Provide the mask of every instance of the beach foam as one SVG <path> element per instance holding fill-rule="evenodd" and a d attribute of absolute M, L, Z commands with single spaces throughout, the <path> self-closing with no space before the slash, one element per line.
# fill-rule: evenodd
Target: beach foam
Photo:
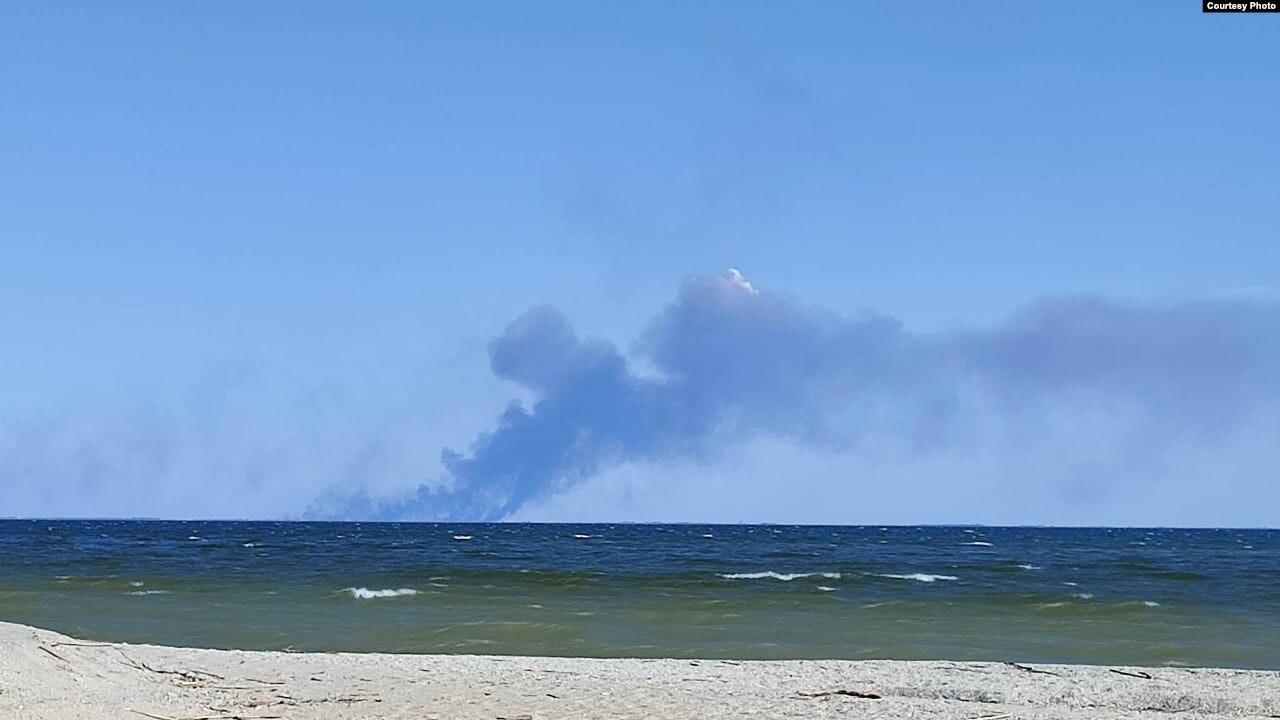
<path fill-rule="evenodd" d="M 955 576 L 937 574 L 915 573 L 909 574 L 876 574 L 874 576 L 895 579 L 912 580 L 929 583 L 940 581 L 953 581 L 959 578 Z"/>
<path fill-rule="evenodd" d="M 765 571 L 763 572 L 720 574 L 719 577 L 730 580 L 745 579 L 761 579 L 768 578 L 783 581 L 789 581 L 801 578 L 812 577 L 820 577 L 832 579 L 840 579 L 841 573 L 825 572 L 791 573 L 780 573 L 772 571 Z"/>
<path fill-rule="evenodd" d="M 383 589 L 373 590 L 363 587 L 345 588 L 345 592 L 349 592 L 352 596 L 358 599 L 388 598 L 390 597 L 407 596 L 419 594 L 417 590 L 407 588 L 393 589 Z"/>

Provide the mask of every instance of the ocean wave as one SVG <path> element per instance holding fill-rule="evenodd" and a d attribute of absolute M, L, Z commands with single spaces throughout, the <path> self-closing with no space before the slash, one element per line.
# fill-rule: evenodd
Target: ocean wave
<path fill-rule="evenodd" d="M 589 539 L 593 537 L 591 534 L 585 534 L 577 533 L 572 536 L 575 539 Z"/>
<path fill-rule="evenodd" d="M 832 592 L 836 590 L 836 588 L 824 585 L 820 585 L 816 587 L 819 591 L 828 592 Z"/>
<path fill-rule="evenodd" d="M 994 544 L 984 541 L 973 541 L 969 542 L 962 543 L 963 545 L 972 546 L 990 547 Z"/>
<path fill-rule="evenodd" d="M 1038 570 L 1043 569 L 1039 566 L 1027 563 L 1017 565 L 1019 568 L 1030 571 L 1034 570 Z"/>
<path fill-rule="evenodd" d="M 458 534 L 460 535 L 453 535 L 451 539 L 458 541 L 468 541 L 472 539 L 472 535 L 464 535 Z"/>
<path fill-rule="evenodd" d="M 761 572 L 722 574 L 718 577 L 731 580 L 744 579 L 760 579 L 769 578 L 782 581 L 790 581 L 796 579 L 810 577 L 821 577 L 831 579 L 840 579 L 842 574 L 834 572 L 783 573 L 771 571 Z"/>
<path fill-rule="evenodd" d="M 165 590 L 137 590 L 126 593 L 127 595 L 136 596 L 143 596 L 154 595 L 171 594 L 171 591 Z"/>
<path fill-rule="evenodd" d="M 958 577 L 949 575 L 918 573 L 912 573 L 908 574 L 875 574 L 875 576 L 886 578 L 908 580 L 930 583 L 938 581 L 953 581 L 958 579 Z"/>
<path fill-rule="evenodd" d="M 1138 600 L 1111 602 L 1097 600 L 1091 593 L 1073 593 L 1069 599 L 1030 603 L 1029 607 L 1039 610 L 1052 610 L 1057 616 L 1084 618 L 1115 617 L 1131 617 L 1133 613 L 1161 607 L 1160 603 L 1148 600 Z"/>
<path fill-rule="evenodd" d="M 407 588 L 393 589 L 383 589 L 373 590 L 363 587 L 351 587 L 343 590 L 349 593 L 355 598 L 362 599 L 385 598 L 403 596 L 409 596 L 418 594 L 417 590 Z"/>

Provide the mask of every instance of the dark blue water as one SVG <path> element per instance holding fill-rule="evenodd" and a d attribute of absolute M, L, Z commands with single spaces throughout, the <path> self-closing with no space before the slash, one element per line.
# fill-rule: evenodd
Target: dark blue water
<path fill-rule="evenodd" d="M 284 523 L 114 521 L 0 521 L 0 619 L 32 624 L 94 639 L 237 648 L 659 657 L 959 659 L 1280 668 L 1280 530 L 1226 530 L 775 526 Z"/>

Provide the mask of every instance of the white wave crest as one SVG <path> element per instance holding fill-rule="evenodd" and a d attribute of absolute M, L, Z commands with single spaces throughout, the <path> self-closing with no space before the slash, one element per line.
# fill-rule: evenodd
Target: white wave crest
<path fill-rule="evenodd" d="M 908 574 L 878 574 L 875 576 L 886 578 L 908 580 L 930 583 L 938 581 L 953 581 L 959 579 L 955 576 L 937 574 L 915 573 Z"/>
<path fill-rule="evenodd" d="M 357 599 L 387 598 L 392 597 L 415 595 L 419 593 L 417 590 L 407 588 L 393 589 L 383 589 L 373 590 L 363 587 L 354 587 L 344 589 Z"/>
<path fill-rule="evenodd" d="M 741 579 L 761 579 L 768 578 L 783 581 L 789 581 L 801 578 L 812 577 L 821 577 L 831 579 L 840 579 L 841 573 L 825 572 L 795 573 L 779 573 L 772 571 L 766 571 L 764 572 L 721 574 L 718 576 L 724 579 L 734 580 Z"/>
<path fill-rule="evenodd" d="M 134 596 L 143 596 L 154 595 L 171 594 L 171 592 L 166 590 L 137 590 L 126 593 L 129 595 Z"/>
<path fill-rule="evenodd" d="M 971 542 L 961 543 L 964 545 L 970 546 L 991 547 L 992 543 L 984 541 L 973 541 Z"/>

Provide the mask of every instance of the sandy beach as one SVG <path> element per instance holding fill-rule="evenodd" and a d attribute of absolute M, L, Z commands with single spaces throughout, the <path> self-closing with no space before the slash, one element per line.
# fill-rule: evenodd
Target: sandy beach
<path fill-rule="evenodd" d="M 235 718 L 462 718 L 473 719 L 596 718 L 826 717 L 979 719 L 1054 718 L 1280 717 L 1280 672 L 1213 669 L 887 661 L 714 661 L 364 654 L 316 654 L 211 650 L 83 641 L 24 625 L 0 623 L 0 717 L 99 720 L 126 718 L 196 719 Z"/>

